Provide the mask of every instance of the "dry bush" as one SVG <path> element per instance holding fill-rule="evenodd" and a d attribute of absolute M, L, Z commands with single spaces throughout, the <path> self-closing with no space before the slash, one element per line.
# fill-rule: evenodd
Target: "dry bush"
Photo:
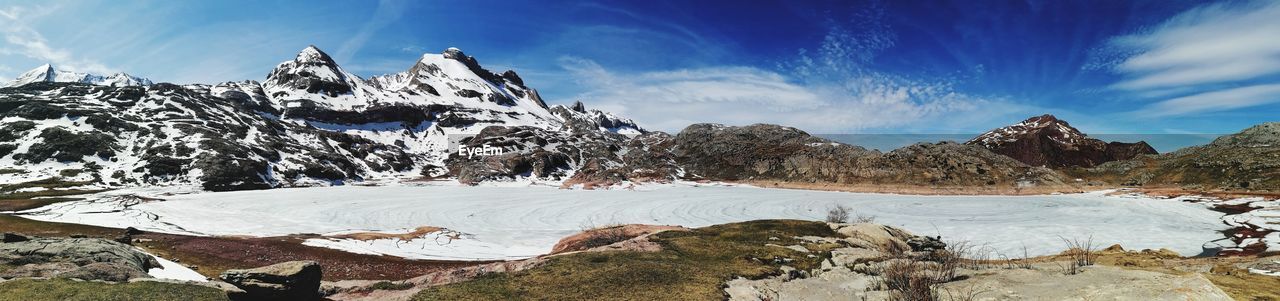
<path fill-rule="evenodd" d="M 896 257 L 900 259 L 887 261 L 883 267 L 878 271 L 880 288 L 890 292 L 890 300 L 915 301 L 925 301 L 942 300 L 944 292 L 950 300 L 970 300 L 980 292 L 942 290 L 938 286 L 959 278 L 959 268 L 970 267 L 978 263 L 970 257 L 973 253 L 972 245 L 965 241 L 949 242 L 946 249 L 932 251 L 919 256 L 918 260 L 906 256 Z"/>
<path fill-rule="evenodd" d="M 1067 251 L 1063 253 L 1071 260 L 1065 268 L 1061 266 L 1065 274 L 1072 275 L 1078 274 L 1081 267 L 1090 266 L 1094 264 L 1096 254 L 1095 245 L 1094 247 L 1091 235 L 1087 239 L 1083 240 L 1076 238 L 1069 239 L 1064 237 L 1060 237 L 1067 247 Z"/>
<path fill-rule="evenodd" d="M 889 292 L 889 300 L 902 301 L 929 301 L 940 300 L 935 293 L 935 287 L 938 283 L 934 273 L 930 271 L 925 263 L 912 260 L 891 260 L 885 264 L 880 276 L 883 288 Z"/>
<path fill-rule="evenodd" d="M 946 282 L 955 279 L 959 268 L 966 268 L 977 269 L 980 261 L 972 259 L 973 254 L 973 248 L 968 241 L 956 241 L 948 244 L 946 249 L 931 251 L 926 258 L 931 261 L 938 263 L 936 272 L 936 277 L 939 283 Z"/>
<path fill-rule="evenodd" d="M 630 239 L 631 237 L 627 236 L 623 228 L 624 225 L 619 223 L 611 223 L 600 226 L 595 226 L 594 223 L 589 222 L 580 227 L 582 231 L 589 234 L 583 241 L 584 250 L 596 247 L 604 246 Z"/>
<path fill-rule="evenodd" d="M 844 223 L 848 221 L 850 216 L 851 208 L 841 205 L 837 205 L 829 209 L 826 219 L 826 222 L 833 223 Z"/>
<path fill-rule="evenodd" d="M 946 300 L 951 301 L 969 301 L 978 300 L 978 296 L 988 291 L 987 290 L 979 288 L 972 284 L 971 284 L 957 288 L 947 288 L 942 290 L 946 297 Z"/>
<path fill-rule="evenodd" d="M 1003 254 L 999 255 L 1004 264 L 1004 268 L 1009 269 L 1033 269 L 1031 262 L 1029 254 L 1025 245 L 1022 245 L 1022 257 L 1012 258 L 1008 257 Z"/>
<path fill-rule="evenodd" d="M 854 218 L 852 222 L 855 223 L 875 223 L 876 217 L 877 216 L 871 215 L 864 215 L 860 213 L 856 213 Z"/>

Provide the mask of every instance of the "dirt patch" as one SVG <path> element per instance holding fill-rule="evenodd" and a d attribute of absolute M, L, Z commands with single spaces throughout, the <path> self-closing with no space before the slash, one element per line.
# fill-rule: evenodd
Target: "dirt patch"
<path fill-rule="evenodd" d="M 416 227 L 415 230 L 407 233 L 393 233 L 371 232 L 360 232 L 347 234 L 327 236 L 332 238 L 349 239 L 364 241 L 370 241 L 384 239 L 397 239 L 407 241 L 422 237 L 428 234 L 444 230 L 444 228 L 429 226 Z"/>

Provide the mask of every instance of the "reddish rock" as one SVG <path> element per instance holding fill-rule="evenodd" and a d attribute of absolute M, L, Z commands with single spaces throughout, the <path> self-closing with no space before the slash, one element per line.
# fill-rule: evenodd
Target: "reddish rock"
<path fill-rule="evenodd" d="M 1030 118 L 1019 123 L 989 131 L 967 142 L 966 144 L 982 146 L 996 153 L 1005 155 L 1032 166 L 1042 166 L 1058 168 L 1065 167 L 1092 167 L 1109 161 L 1126 160 L 1145 154 L 1157 154 L 1156 150 L 1145 142 L 1128 143 L 1118 142 L 1105 142 L 1089 137 L 1055 116 L 1047 114 Z"/>

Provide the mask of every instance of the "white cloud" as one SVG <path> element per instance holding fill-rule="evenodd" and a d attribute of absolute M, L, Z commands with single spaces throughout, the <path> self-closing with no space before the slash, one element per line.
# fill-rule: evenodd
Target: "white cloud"
<path fill-rule="evenodd" d="M 868 129 L 956 125 L 947 121 L 972 121 L 974 116 L 998 120 L 1012 113 L 1022 114 L 1025 108 L 998 101 L 991 101 L 954 92 L 945 85 L 893 80 L 886 76 L 872 75 L 850 79 L 839 84 L 809 84 L 797 83 L 782 74 L 750 67 L 718 67 L 624 74 L 611 72 L 591 61 L 578 58 L 564 58 L 560 61 L 588 91 L 578 96 L 597 108 L 632 118 L 647 127 L 667 131 L 677 131 L 692 123 L 709 122 L 742 125 L 757 123 L 772 123 L 798 127 L 816 133 L 843 133 Z"/>
<path fill-rule="evenodd" d="M 1137 112 L 1142 116 L 1159 117 L 1181 115 L 1192 113 L 1222 111 L 1275 103 L 1280 103 L 1280 84 L 1263 84 L 1215 91 L 1180 97 L 1158 102 Z"/>
<path fill-rule="evenodd" d="M 70 51 L 50 45 L 41 33 L 30 26 L 29 22 L 57 9 L 54 7 L 15 7 L 0 10 L 0 34 L 3 38 L 3 49 L 0 49 L 0 54 L 9 55 L 18 55 L 53 64 L 61 69 L 67 69 L 84 72 L 105 73 L 112 73 L 114 70 L 98 62 L 73 55 Z"/>
<path fill-rule="evenodd" d="M 1113 52 L 1125 54 L 1110 67 L 1125 78 L 1121 81 L 1112 85 L 1114 89 L 1131 92 L 1142 98 L 1170 98 L 1150 105 L 1135 112 L 1155 116 L 1169 116 L 1235 109 L 1273 103 L 1271 85 L 1264 82 L 1280 73 L 1280 39 L 1276 38 L 1280 30 L 1280 1 L 1254 1 L 1250 2 L 1226 2 L 1201 6 L 1179 14 L 1145 32 L 1113 38 L 1108 45 Z M 1243 99 L 1254 96 L 1259 99 Z"/>

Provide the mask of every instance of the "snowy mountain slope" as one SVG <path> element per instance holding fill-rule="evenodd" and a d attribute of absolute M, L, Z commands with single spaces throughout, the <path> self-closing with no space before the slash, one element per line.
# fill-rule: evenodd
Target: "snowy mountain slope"
<path fill-rule="evenodd" d="M 154 185 L 198 185 L 207 190 L 231 190 L 294 186 L 310 186 L 444 174 L 451 147 L 491 126 L 531 128 L 551 133 L 569 133 L 571 126 L 598 130 L 599 134 L 645 132 L 633 123 L 599 111 L 556 115 L 512 70 L 497 75 L 480 67 L 475 59 L 452 47 L 441 54 L 426 54 L 407 71 L 366 80 L 345 71 L 323 51 L 309 46 L 291 60 L 279 64 L 263 82 L 245 81 L 206 85 L 151 84 L 140 86 L 118 86 L 38 81 L 18 87 L 0 88 L 0 164 L 10 171 L 0 174 L 0 184 L 53 177 L 113 186 Z M 18 80 L 31 80 L 40 76 L 29 76 Z M 604 147 L 609 151 L 621 151 L 616 147 Z"/>
<path fill-rule="evenodd" d="M 150 80 L 133 76 L 123 73 L 117 73 L 107 76 L 61 70 L 57 70 L 51 64 L 45 64 L 22 74 L 17 78 L 0 86 L 1 87 L 14 87 L 37 82 L 55 82 L 78 83 L 109 86 L 144 86 L 153 84 Z"/>

